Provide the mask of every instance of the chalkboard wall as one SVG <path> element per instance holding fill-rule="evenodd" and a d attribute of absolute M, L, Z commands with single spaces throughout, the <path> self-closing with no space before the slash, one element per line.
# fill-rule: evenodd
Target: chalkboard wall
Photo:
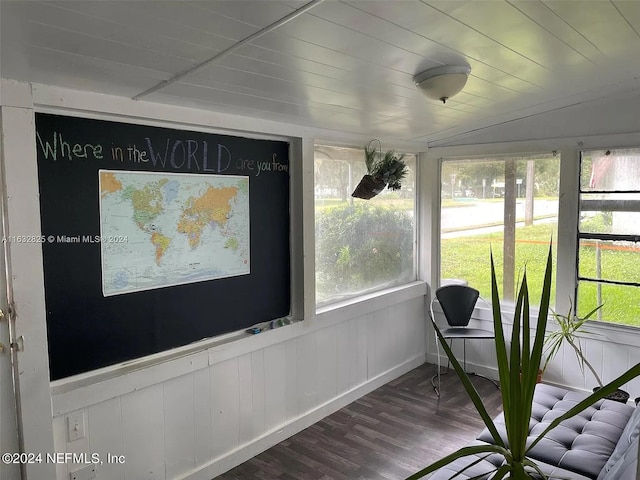
<path fill-rule="evenodd" d="M 289 143 L 45 114 L 36 114 L 36 135 L 42 233 L 46 308 L 51 380 L 54 380 L 155 353 L 287 315 L 290 311 Z M 239 188 L 245 204 L 236 198 L 215 206 L 211 217 L 196 227 L 195 198 L 202 194 L 200 178 L 214 187 L 230 182 L 248 186 L 248 191 Z M 238 268 L 229 274 L 221 267 L 210 278 L 174 282 L 167 273 L 169 257 L 177 270 L 193 266 L 196 273 L 200 260 L 214 265 L 219 257 L 234 259 L 235 250 L 247 250 L 238 254 Z M 110 262 L 123 262 L 123 270 L 142 273 L 153 285 L 140 288 L 107 290 L 105 285 L 115 277 L 103 274 Z M 172 195 L 182 195 L 170 210 L 167 189 L 153 197 L 145 197 L 151 184 L 166 187 L 173 181 Z M 232 238 L 231 225 L 248 227 L 241 241 Z M 109 221 L 106 201 L 119 216 L 117 231 Z M 179 246 L 189 244 L 184 257 L 171 257 Z M 135 202 L 152 207 L 152 214 L 136 210 Z M 106 179 L 115 180 L 118 192 L 109 191 Z M 196 190 L 191 196 L 179 191 L 189 185 Z M 182 221 L 170 223 L 179 214 Z M 142 172 L 158 172 L 146 177 Z M 121 182 L 131 178 L 129 186 Z M 175 258 L 184 258 L 184 266 Z M 160 271 L 164 277 L 153 276 Z"/>

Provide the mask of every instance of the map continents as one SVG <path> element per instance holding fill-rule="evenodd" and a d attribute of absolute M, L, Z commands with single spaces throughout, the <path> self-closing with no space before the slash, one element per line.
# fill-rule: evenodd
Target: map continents
<path fill-rule="evenodd" d="M 249 215 L 249 178 L 242 176 L 164 173 L 99 170 L 101 236 L 106 239 L 114 236 L 127 237 L 127 243 L 101 242 L 103 295 L 107 296 L 226 277 L 250 274 Z"/>

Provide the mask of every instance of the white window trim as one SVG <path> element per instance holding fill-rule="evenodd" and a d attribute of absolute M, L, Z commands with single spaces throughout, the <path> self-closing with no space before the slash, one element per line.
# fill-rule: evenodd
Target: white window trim
<path fill-rule="evenodd" d="M 426 266 L 422 278 L 430 284 L 432 297 L 435 287 L 439 285 L 440 233 L 440 160 L 444 158 L 467 158 L 491 155 L 516 155 L 557 151 L 561 155 L 559 198 L 557 250 L 555 259 L 556 267 L 556 300 L 554 310 L 561 312 L 566 311 L 571 303 L 575 303 L 576 282 L 577 228 L 579 205 L 579 156 L 581 150 L 637 147 L 637 133 L 626 133 L 585 137 L 570 137 L 544 140 L 450 146 L 430 148 L 421 158 L 423 172 L 420 178 L 425 195 L 420 204 L 425 210 L 422 217 L 423 223 L 421 231 L 422 241 L 421 263 Z M 610 323 L 592 321 L 589 329 L 607 341 L 624 345 L 640 346 L 640 328 Z M 480 321 L 491 321 L 491 309 L 479 305 L 477 309 Z M 504 303 L 501 307 L 503 314 L 503 320 L 508 320 L 511 312 L 509 306 Z"/>
<path fill-rule="evenodd" d="M 311 256 L 314 269 L 307 269 L 313 277 L 313 293 L 312 297 L 313 307 L 308 299 L 304 302 L 308 308 L 314 308 L 316 317 L 329 312 L 343 308 L 348 307 L 379 298 L 385 299 L 403 290 L 415 292 L 416 287 L 423 288 L 425 283 L 421 274 L 421 237 L 421 194 L 422 188 L 421 173 L 422 169 L 420 160 L 423 153 L 407 148 L 400 147 L 396 148 L 392 144 L 389 148 L 408 155 L 415 155 L 414 216 L 413 243 L 414 247 L 413 264 L 413 280 L 390 287 L 375 288 L 362 294 L 357 294 L 344 299 L 328 301 L 319 305 L 316 298 L 315 279 L 315 240 L 313 244 L 313 256 Z M 359 149 L 362 147 L 317 139 L 308 146 L 311 150 L 311 157 L 315 162 L 315 147 L 319 145 L 333 147 L 338 147 Z M 312 185 L 310 199 L 314 214 L 312 218 L 315 218 L 315 178 L 312 172 Z M 370 311 L 366 308 L 365 313 Z"/>

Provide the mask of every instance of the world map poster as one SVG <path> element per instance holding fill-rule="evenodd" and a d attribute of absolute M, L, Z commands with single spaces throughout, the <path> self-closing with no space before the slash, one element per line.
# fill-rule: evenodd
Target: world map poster
<path fill-rule="evenodd" d="M 108 296 L 246 274 L 250 274 L 250 252 L 249 177 L 243 176 L 141 172 L 114 170 L 99 170 L 100 217 L 103 296 Z"/>

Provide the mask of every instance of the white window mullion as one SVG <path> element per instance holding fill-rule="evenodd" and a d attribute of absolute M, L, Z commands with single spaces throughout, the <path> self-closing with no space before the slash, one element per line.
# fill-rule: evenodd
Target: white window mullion
<path fill-rule="evenodd" d="M 561 152 L 558 223 L 556 287 L 556 312 L 567 312 L 571 305 L 575 305 L 576 284 L 577 240 L 576 233 L 579 210 L 579 150 L 575 147 L 566 147 Z"/>

